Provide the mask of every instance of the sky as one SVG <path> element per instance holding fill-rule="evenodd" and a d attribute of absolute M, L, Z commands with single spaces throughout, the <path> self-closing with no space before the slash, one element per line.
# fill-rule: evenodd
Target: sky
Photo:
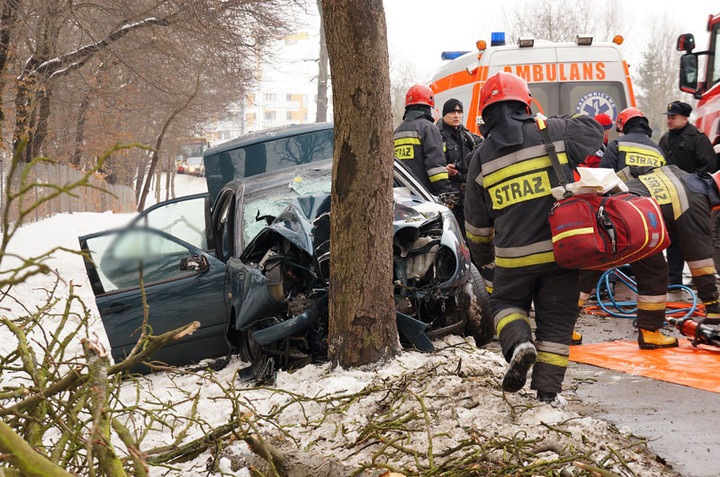
<path fill-rule="evenodd" d="M 442 2 L 435 0 L 385 0 L 384 4 L 388 33 L 388 47 L 390 55 L 404 58 L 417 68 L 423 82 L 428 82 L 434 71 L 444 63 L 440 57 L 441 51 L 473 50 L 476 41 L 482 39 L 489 41 L 490 32 L 505 30 L 504 9 L 513 9 L 526 4 L 528 0 L 505 0 L 493 2 L 485 0 L 446 0 Z M 677 31 L 673 38 L 682 33 L 694 33 L 698 49 L 705 49 L 707 42 L 706 24 L 709 15 L 720 13 L 720 3 L 716 0 L 696 0 L 689 2 L 674 0 L 633 0 L 621 2 L 621 8 L 627 12 L 628 31 L 618 31 L 625 39 L 626 58 L 632 60 L 632 50 L 640 48 L 647 39 L 649 21 L 654 14 L 676 24 Z M 608 0 L 595 0 L 592 4 L 599 9 L 608 4 Z M 560 0 L 537 0 L 533 3 L 556 3 Z M 493 9 L 487 5 L 499 5 Z"/>
<path fill-rule="evenodd" d="M 441 451 L 473 436 L 483 442 L 498 438 L 536 440 L 551 449 L 537 455 L 547 460 L 559 459 L 552 449 L 577 449 L 597 462 L 606 461 L 619 476 L 629 466 L 638 476 L 651 477 L 664 475 L 654 458 L 637 452 L 642 446 L 628 445 L 631 427 L 616 428 L 607 422 L 584 415 L 572 386 L 570 370 L 564 395 L 570 402 L 564 409 L 537 403 L 529 385 L 518 393 L 504 396 L 499 387 L 506 365 L 497 347 L 474 348 L 472 338 L 451 336 L 434 341 L 436 353 L 403 352 L 397 359 L 357 369 L 331 369 L 329 364 L 312 364 L 294 372 L 279 372 L 274 387 L 246 390 L 236 377 L 237 370 L 247 365 L 235 357 L 222 371 L 164 372 L 125 382 L 119 394 L 125 406 L 137 405 L 143 410 L 153 410 L 168 423 L 167 428 L 156 422 L 139 448 L 143 450 L 173 443 L 187 423 L 183 416 L 194 416 L 181 445 L 204 436 L 209 429 L 229 422 L 233 407 L 250 419 L 255 419 L 266 438 L 282 426 L 282 441 L 275 441 L 279 446 L 293 442 L 315 457 L 334 456 L 348 466 L 370 461 L 373 454 L 386 446 L 371 436 L 360 445 L 356 445 L 373 418 L 380 419 L 394 390 L 405 390 L 391 409 L 399 416 L 422 416 L 425 411 L 431 413 L 427 426 L 420 418 L 402 443 L 421 455 L 432 445 L 438 465 Z M 8 253 L 25 257 L 36 256 L 57 246 L 76 251 L 78 236 L 125 225 L 134 215 L 106 213 L 63 214 L 21 227 L 10 243 Z M 150 477 L 208 477 L 226 475 L 249 477 L 252 455 L 243 440 L 225 443 L 217 465 L 225 474 L 207 471 L 207 463 L 214 460 L 209 450 L 186 462 L 150 468 Z M 107 341 L 80 255 L 60 250 L 46 264 L 63 278 L 55 296 L 61 298 L 53 310 L 60 314 L 72 282 L 74 291 L 91 310 L 90 336 L 108 349 Z M 45 291 L 53 285 L 52 275 L 39 275 L 10 290 L 16 301 L 0 294 L 0 315 L 16 319 L 44 304 Z M 203 179 L 177 175 L 175 186 L 181 196 L 206 190 Z M 0 356 L 9 357 L 17 342 L 6 326 L 0 324 Z M 19 375 L 5 367 L 0 376 L 0 387 L 11 384 Z M 59 316 L 50 315 L 43 322 L 44 334 L 56 329 Z M 40 345 L 47 336 L 30 336 L 30 342 L 42 360 Z M 82 354 L 79 336 L 68 345 L 71 354 Z M 414 457 L 395 457 L 393 464 L 415 465 Z M 608 455 L 607 445 L 623 457 L 622 463 Z M 386 442 L 399 436 L 391 429 L 385 432 Z M 135 414 L 134 423 L 142 427 L 144 420 Z M 122 458 L 124 445 L 114 442 Z M 2 267 L 7 271 L 11 265 L 7 256 Z M 434 437 L 431 445 L 427 438 L 429 430 Z M 358 392 L 357 399 L 342 398 Z M 327 403 L 312 401 L 321 396 Z M 273 418 L 275 409 L 283 411 Z"/>

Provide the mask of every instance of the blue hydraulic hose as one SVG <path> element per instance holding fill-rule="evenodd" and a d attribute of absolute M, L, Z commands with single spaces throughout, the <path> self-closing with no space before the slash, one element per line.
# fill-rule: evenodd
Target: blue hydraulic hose
<path fill-rule="evenodd" d="M 631 290 L 637 294 L 637 283 L 622 270 L 629 270 L 629 265 L 610 269 L 604 272 L 598 281 L 596 288 L 596 298 L 599 306 L 607 313 L 612 316 L 618 317 L 633 318 L 637 318 L 637 301 L 629 301 L 619 302 L 615 300 L 613 290 L 610 284 L 610 278 L 613 276 L 620 280 Z M 695 312 L 697 305 L 697 298 L 692 289 L 684 285 L 670 285 L 667 290 L 684 290 L 692 297 L 692 305 L 687 308 L 674 309 L 665 311 L 665 315 L 680 313 L 686 313 L 682 318 L 690 317 Z M 601 289 L 603 285 L 607 291 L 609 301 L 603 301 L 601 298 Z"/>

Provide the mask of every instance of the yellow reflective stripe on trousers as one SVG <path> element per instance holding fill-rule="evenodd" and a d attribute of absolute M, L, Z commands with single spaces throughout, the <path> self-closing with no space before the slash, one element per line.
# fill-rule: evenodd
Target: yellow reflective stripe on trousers
<path fill-rule="evenodd" d="M 665 310 L 666 306 L 666 295 L 637 295 L 637 307 L 639 310 L 652 311 L 661 310 Z"/>
<path fill-rule="evenodd" d="M 713 274 L 715 273 L 714 263 L 713 259 L 703 259 L 705 260 L 688 261 L 687 263 L 693 277 L 698 276 Z"/>
<path fill-rule="evenodd" d="M 497 336 L 499 336 L 503 328 L 510 323 L 515 321 L 520 320 L 524 321 L 529 327 L 530 323 L 526 315 L 519 312 L 514 312 L 516 313 L 511 313 L 505 316 L 498 321 L 496 325 L 496 330 Z"/>
<path fill-rule="evenodd" d="M 540 362 L 561 367 L 567 367 L 569 362 L 568 356 L 563 356 L 552 353 L 546 352 L 538 351 L 537 356 L 537 362 Z"/>

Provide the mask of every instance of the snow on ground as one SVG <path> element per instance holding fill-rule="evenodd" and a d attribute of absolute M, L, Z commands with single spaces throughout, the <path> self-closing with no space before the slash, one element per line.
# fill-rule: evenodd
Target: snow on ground
<path fill-rule="evenodd" d="M 235 372 L 246 364 L 235 358 L 221 371 L 201 371 L 161 372 L 125 383 L 119 397 L 124 404 L 144 410 L 157 409 L 158 421 L 149 423 L 139 411 L 127 415 L 126 425 L 138 428 L 151 427 L 140 446 L 144 450 L 170 445 L 176 447 L 206 435 L 214 428 L 242 416 L 238 431 L 259 435 L 286 453 L 300 449 L 301 455 L 331 457 L 351 469 L 376 460 L 404 470 L 426 466 L 451 469 L 464 465 L 460 457 L 477 459 L 475 475 L 484 475 L 482 464 L 522 454 L 523 466 L 584 454 L 594 463 L 602 463 L 621 475 L 665 475 L 656 461 L 631 437 L 603 421 L 579 414 L 577 397 L 570 389 L 564 393 L 570 402 L 565 409 L 537 403 L 528 387 L 516 394 L 503 394 L 499 385 L 506 365 L 495 345 L 478 350 L 470 339 L 452 336 L 434 342 L 438 351 L 429 354 L 407 351 L 396 359 L 357 369 L 331 369 L 329 364 L 309 365 L 293 372 L 279 372 L 274 386 L 251 388 L 237 379 Z M 10 244 L 10 252 L 22 257 L 36 256 L 55 247 L 78 250 L 77 236 L 125 225 L 133 214 L 78 213 L 60 215 L 22 227 Z M 220 449 L 208 449 L 189 461 L 150 467 L 150 476 L 174 476 L 249 475 L 254 461 L 245 441 L 230 440 Z M 75 292 L 92 311 L 89 334 L 96 335 L 107 348 L 107 342 L 80 255 L 58 250 L 47 263 L 62 280 L 56 295 L 65 297 L 72 282 Z M 42 304 L 55 279 L 50 275 L 35 276 L 10 291 L 16 300 L 0 297 L 0 315 L 16 318 Z M 15 339 L 4 326 L 0 330 L 0 353 L 4 356 L 15 348 Z M 565 468 L 568 476 L 579 472 L 571 458 L 554 469 Z M 80 354 L 79 338 L 69 348 Z M 179 188 L 184 195 L 200 191 Z M 434 458 L 432 465 L 425 456 L 431 451 Z M 0 376 L 0 385 L 6 384 L 6 374 Z M 1 266 L 7 271 L 11 265 L 6 260 Z M 42 328 L 53 329 L 52 319 Z M 208 462 L 215 465 L 214 471 L 208 471 Z"/>

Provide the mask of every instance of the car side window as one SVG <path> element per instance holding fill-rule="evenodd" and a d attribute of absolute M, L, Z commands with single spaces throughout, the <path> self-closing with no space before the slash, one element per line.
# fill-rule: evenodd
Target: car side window
<path fill-rule="evenodd" d="M 208 245 L 205 216 L 207 196 L 199 196 L 191 199 L 161 203 L 154 207 L 149 209 L 139 218 L 141 223 L 148 227 L 163 231 L 203 250 L 208 250 Z"/>
<path fill-rule="evenodd" d="M 143 286 L 148 286 L 156 283 L 174 279 L 196 273 L 181 266 L 183 260 L 196 254 L 193 250 L 153 230 L 142 228 L 130 228 L 89 238 L 87 242 L 90 255 L 105 293 L 132 288 L 140 287 L 140 270 L 142 269 Z"/>

